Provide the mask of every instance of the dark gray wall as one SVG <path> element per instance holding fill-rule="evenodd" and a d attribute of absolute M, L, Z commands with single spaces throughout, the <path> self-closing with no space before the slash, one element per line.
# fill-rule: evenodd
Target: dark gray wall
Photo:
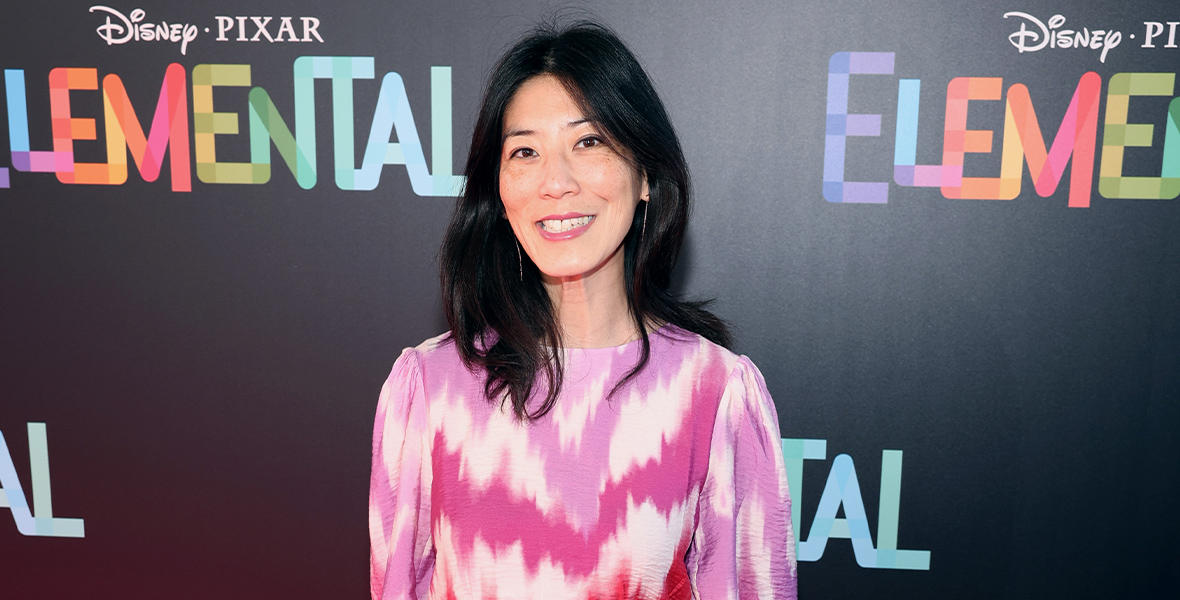
<path fill-rule="evenodd" d="M 1180 48 L 1164 48 L 1178 12 L 1170 2 L 890 2 L 605 2 L 589 8 L 546 2 L 279 2 L 139 3 L 111 6 L 126 14 L 142 6 L 149 20 L 209 26 L 186 49 L 165 41 L 106 45 L 88 1 L 7 6 L 0 14 L 0 68 L 24 70 L 31 148 L 46 151 L 53 145 L 48 74 L 56 67 L 87 67 L 122 77 L 142 123 L 150 122 L 165 67 L 175 61 L 189 73 L 189 126 L 193 126 L 192 68 L 203 63 L 245 64 L 293 125 L 292 64 L 303 55 L 374 56 L 377 79 L 354 83 L 357 162 L 363 153 L 382 74 L 401 74 L 429 164 L 432 150 L 430 66 L 452 67 L 454 167 L 460 170 L 483 79 L 500 51 L 535 20 L 558 9 L 597 17 L 618 29 L 648 68 L 670 108 L 695 176 L 697 206 L 677 284 L 687 295 L 716 298 L 716 311 L 735 325 L 741 350 L 761 368 L 779 407 L 783 437 L 826 441 L 825 458 L 805 461 L 798 507 L 805 540 L 836 455 L 851 455 L 875 544 L 883 450 L 904 451 L 897 548 L 930 552 L 928 571 L 859 567 L 848 539 L 831 538 L 821 560 L 799 563 L 804 597 L 1147 597 L 1172 588 L 1180 573 L 1175 506 L 1180 472 L 1180 200 L 1105 198 L 1098 187 L 1110 78 L 1118 72 L 1180 72 Z M 54 516 L 85 520 L 84 539 L 22 535 L 0 508 L 0 598 L 293 598 L 364 597 L 367 577 L 366 501 L 371 420 L 380 384 L 400 349 L 446 329 L 438 303 L 435 254 L 452 200 L 414 195 L 404 166 L 387 165 L 375 191 L 342 191 L 334 182 L 330 83 L 316 83 L 319 183 L 302 190 L 275 152 L 272 180 L 262 185 L 208 184 L 193 176 L 191 193 L 171 192 L 169 173 L 146 183 L 135 168 L 122 186 L 67 185 L 50 173 L 21 172 L 5 157 L 11 187 L 0 190 L 0 430 L 29 504 L 34 504 L 27 422 L 46 423 Z M 898 79 L 923 81 L 917 162 L 940 164 L 948 83 L 955 77 L 994 77 L 1028 86 L 1044 136 L 1051 144 L 1078 80 L 1089 70 L 1103 79 L 1090 207 L 1068 208 L 1069 169 L 1055 193 L 1042 199 L 1024 167 L 1022 191 L 1011 201 L 947 199 L 939 190 L 892 184 Z M 880 137 L 848 137 L 846 180 L 890 182 L 887 205 L 832 203 L 824 199 L 825 113 L 833 53 L 895 52 L 894 75 L 852 75 L 849 112 L 882 114 Z M 1008 41 L 1020 22 L 1002 15 L 1015 9 L 1046 21 L 1061 12 L 1066 28 L 1118 30 L 1122 41 L 1100 62 L 1100 51 L 1070 48 L 1021 53 Z M 216 42 L 216 15 L 274 15 L 319 17 L 323 43 Z M 1162 152 L 1172 95 L 1132 98 L 1128 122 L 1154 124 L 1153 146 L 1127 149 L 1124 176 L 1180 171 L 1180 155 Z M 998 176 L 1004 132 L 1004 101 L 973 101 L 967 128 L 993 131 L 993 153 L 966 155 L 967 176 Z M 216 110 L 238 112 L 242 135 L 218 137 L 218 160 L 249 161 L 247 88 L 217 88 Z M 98 119 L 98 141 L 75 141 L 77 161 L 105 161 L 101 93 L 73 91 L 72 116 Z M 1143 48 L 1148 21 L 1166 23 L 1153 48 Z M 0 117 L 0 141 L 9 139 L 10 122 Z"/>

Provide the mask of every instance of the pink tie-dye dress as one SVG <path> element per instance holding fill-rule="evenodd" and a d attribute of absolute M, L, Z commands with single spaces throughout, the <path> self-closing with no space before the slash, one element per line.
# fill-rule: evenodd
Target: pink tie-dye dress
<path fill-rule="evenodd" d="M 776 411 L 759 372 L 750 361 L 670 324 L 651 335 L 651 360 L 639 375 L 608 400 L 610 389 L 636 363 L 641 347 L 638 341 L 614 348 L 565 350 L 565 382 L 553 411 L 531 424 L 518 423 L 510 411 L 485 400 L 483 373 L 468 370 L 445 335 L 403 352 L 382 390 L 376 415 L 369 510 L 372 598 L 497 599 L 749 599 L 796 598 L 796 569 L 790 507 Z"/>

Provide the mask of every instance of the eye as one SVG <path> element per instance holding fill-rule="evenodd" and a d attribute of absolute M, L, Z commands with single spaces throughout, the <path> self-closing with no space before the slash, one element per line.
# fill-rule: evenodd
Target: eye
<path fill-rule="evenodd" d="M 602 145 L 605 143 L 603 139 L 595 135 L 591 135 L 581 139 L 577 142 L 576 147 L 581 148 L 590 148 Z"/>
<path fill-rule="evenodd" d="M 513 150 L 509 157 L 512 158 L 529 158 L 534 157 L 538 154 L 532 149 L 527 147 L 524 147 Z"/>

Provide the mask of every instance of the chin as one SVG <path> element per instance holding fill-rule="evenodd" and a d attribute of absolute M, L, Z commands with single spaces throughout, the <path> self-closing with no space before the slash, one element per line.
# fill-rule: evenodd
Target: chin
<path fill-rule="evenodd" d="M 551 265 L 546 268 L 538 267 L 541 272 L 548 277 L 557 278 L 573 278 L 590 275 L 596 272 L 604 265 L 608 262 L 609 257 L 595 263 L 583 262 L 555 264 Z"/>
<path fill-rule="evenodd" d="M 539 269 L 544 276 L 552 278 L 571 278 L 580 276 L 586 273 L 588 269 L 572 268 L 550 268 L 548 269 Z"/>

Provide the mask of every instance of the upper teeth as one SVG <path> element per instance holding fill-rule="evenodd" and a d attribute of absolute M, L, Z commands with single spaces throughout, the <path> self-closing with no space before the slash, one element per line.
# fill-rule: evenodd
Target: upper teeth
<path fill-rule="evenodd" d="M 546 231 L 552 233 L 558 233 L 567 231 L 574 228 L 583 226 L 589 223 L 593 218 L 593 216 L 584 216 L 580 217 L 567 219 L 550 219 L 541 221 L 542 228 Z"/>

